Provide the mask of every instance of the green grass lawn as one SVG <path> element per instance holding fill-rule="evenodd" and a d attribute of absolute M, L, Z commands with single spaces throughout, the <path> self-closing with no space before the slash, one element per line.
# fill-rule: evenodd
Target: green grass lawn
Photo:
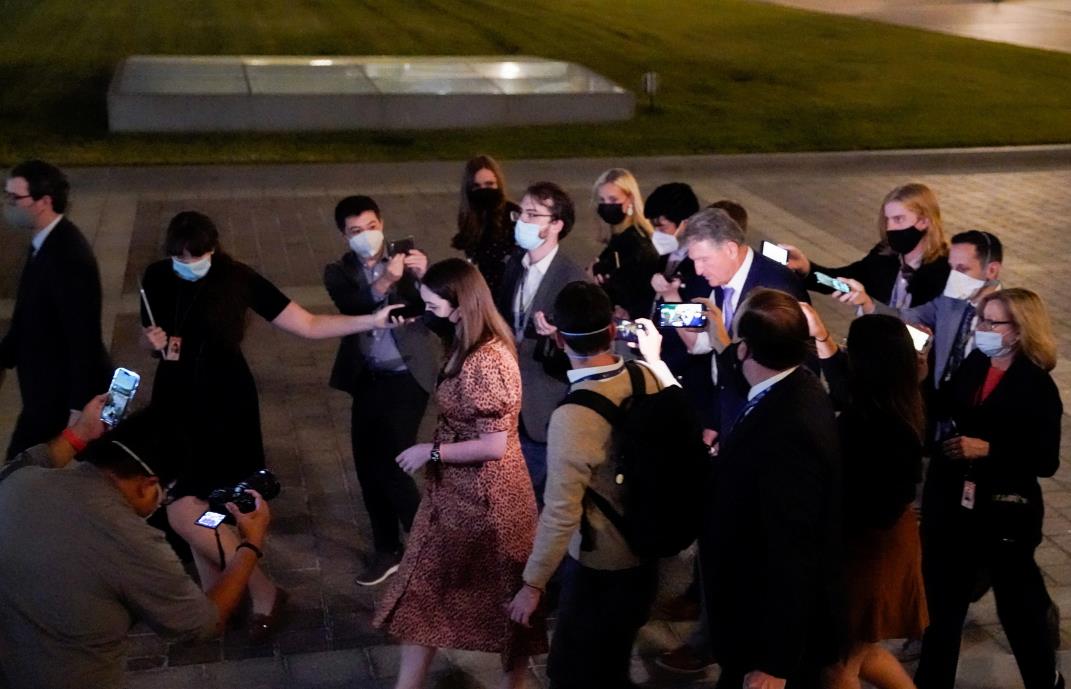
<path fill-rule="evenodd" d="M 507 158 L 900 148 L 1071 142 L 1071 55 L 1057 54 L 785 9 L 741 0 L 517 0 L 7 0 L 0 0 L 5 29 L 0 36 L 0 160 L 9 163 L 34 154 L 65 164 L 100 164 L 457 159 L 481 150 Z M 116 63 L 129 54 L 528 54 L 579 62 L 634 90 L 643 72 L 653 69 L 662 75 L 663 92 L 655 112 L 642 105 L 631 123 L 458 131 L 277 135 L 109 135 L 104 94 Z"/>

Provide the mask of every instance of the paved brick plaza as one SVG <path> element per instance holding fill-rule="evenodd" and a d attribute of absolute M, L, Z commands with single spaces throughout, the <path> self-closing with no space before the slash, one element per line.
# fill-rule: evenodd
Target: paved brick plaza
<path fill-rule="evenodd" d="M 361 555 L 371 544 L 349 451 L 349 397 L 326 387 L 336 342 L 308 342 L 276 331 L 254 317 L 244 345 L 259 384 L 268 462 L 283 480 L 284 492 L 272 505 L 274 519 L 266 562 L 274 577 L 294 595 L 289 625 L 271 646 L 250 647 L 237 631 L 221 642 L 195 646 L 167 645 L 145 629 L 136 630 L 131 642 L 132 687 L 388 687 L 397 664 L 395 649 L 369 625 L 374 597 L 352 583 Z M 937 190 L 949 233 L 977 227 L 998 233 L 1006 244 L 1005 285 L 1035 288 L 1049 303 L 1065 356 L 1071 355 L 1071 227 L 1071 147 L 1022 151 L 849 154 L 517 162 L 503 161 L 514 195 L 529 182 L 545 178 L 561 182 L 578 199 L 580 221 L 564 244 L 566 252 L 585 262 L 596 253 L 594 213 L 589 204 L 591 183 L 604 168 L 621 164 L 635 171 L 646 194 L 659 183 L 678 180 L 690 182 L 705 203 L 726 197 L 742 203 L 752 215 L 751 245 L 765 239 L 795 243 L 824 264 L 860 257 L 874 243 L 878 202 L 893 185 L 920 180 Z M 454 255 L 449 249 L 461 163 L 72 170 L 73 202 L 70 216 L 92 240 L 101 265 L 105 297 L 105 328 L 116 363 L 147 373 L 141 399 L 147 399 L 153 364 L 137 347 L 137 281 L 146 264 L 158 258 L 165 222 L 178 210 L 197 209 L 212 215 L 220 225 L 226 249 L 264 273 L 300 303 L 325 313 L 332 308 L 320 281 L 323 265 L 345 250 L 330 216 L 336 199 L 351 193 L 369 193 L 381 203 L 388 237 L 412 234 L 433 259 Z M 1064 643 L 1071 642 L 1071 469 L 1066 462 L 1054 479 L 1044 481 L 1047 508 L 1044 543 L 1038 553 L 1054 598 L 1065 610 Z M 961 667 L 962 687 L 1019 686 L 1019 679 L 996 620 L 991 598 L 973 607 Z M 689 626 L 655 620 L 642 632 L 634 677 L 652 687 L 707 686 L 716 675 L 688 685 L 658 672 L 649 656 L 674 645 Z M 495 686 L 497 658 L 451 653 L 437 663 L 437 686 Z M 27 238 L 8 231 L 0 235 L 0 318 L 8 318 Z M 0 389 L 0 439 L 5 444 L 19 406 L 14 379 Z M 844 336 L 850 310 L 818 295 L 816 301 L 838 336 Z M 684 557 L 667 564 L 668 589 L 679 588 L 689 563 Z M 1071 401 L 1071 367 L 1062 362 L 1054 373 L 1066 401 Z M 533 687 L 543 679 L 536 661 Z"/>

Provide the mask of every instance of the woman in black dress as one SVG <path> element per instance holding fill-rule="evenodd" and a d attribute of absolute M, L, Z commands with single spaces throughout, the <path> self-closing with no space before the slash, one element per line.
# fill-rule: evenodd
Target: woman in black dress
<path fill-rule="evenodd" d="M 389 325 L 389 307 L 369 316 L 315 316 L 290 300 L 269 281 L 222 251 L 215 224 L 204 214 L 188 211 L 175 215 L 168 228 L 165 250 L 170 257 L 147 267 L 142 284 L 151 313 L 142 305 L 143 340 L 160 358 L 153 387 L 151 404 L 168 420 L 171 436 L 187 456 L 187 468 L 169 494 L 176 499 L 166 508 L 171 527 L 191 545 L 203 588 L 211 587 L 220 573 L 218 546 L 212 531 L 194 523 L 207 508 L 206 496 L 214 489 L 231 487 L 265 466 L 256 386 L 241 349 L 248 309 L 282 329 L 306 338 L 335 337 Z M 285 596 L 258 568 L 248 584 L 254 612 L 250 630 L 254 638 L 268 634 Z M 239 539 L 228 526 L 218 529 L 225 554 L 233 553 Z"/>
<path fill-rule="evenodd" d="M 506 262 L 515 248 L 512 213 L 520 210 L 519 206 L 505 197 L 506 184 L 501 168 L 492 157 L 484 155 L 478 155 L 466 163 L 461 183 L 459 209 L 457 221 L 458 231 L 450 243 L 454 248 L 463 251 L 467 259 L 476 266 L 487 282 L 492 294 L 496 293 L 502 278 Z"/>
<path fill-rule="evenodd" d="M 633 319 L 649 317 L 654 297 L 651 281 L 659 266 L 659 255 L 651 240 L 654 228 L 644 214 L 643 200 L 636 179 L 627 169 L 613 168 L 601 174 L 593 186 L 593 195 L 599 217 L 608 227 L 606 246 L 589 270 L 594 278 L 610 295 L 617 317 Z"/>

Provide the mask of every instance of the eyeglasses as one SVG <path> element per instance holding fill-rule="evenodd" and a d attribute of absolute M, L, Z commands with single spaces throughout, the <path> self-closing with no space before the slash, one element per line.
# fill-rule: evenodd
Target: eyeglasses
<path fill-rule="evenodd" d="M 534 219 L 543 217 L 550 218 L 554 218 L 555 214 L 543 214 L 535 213 L 529 210 L 524 210 L 520 211 L 511 211 L 510 216 L 511 220 L 515 222 L 521 219 L 525 220 L 526 222 Z"/>
<path fill-rule="evenodd" d="M 1008 320 L 992 320 L 983 318 L 978 321 L 977 325 L 978 329 L 985 330 L 992 330 L 999 325 L 1013 325 L 1015 322 Z"/>
<path fill-rule="evenodd" d="M 5 192 L 5 200 L 8 205 L 14 205 L 20 200 L 28 198 L 32 198 L 32 194 L 28 194 L 22 195 L 16 194 L 9 192 Z"/>

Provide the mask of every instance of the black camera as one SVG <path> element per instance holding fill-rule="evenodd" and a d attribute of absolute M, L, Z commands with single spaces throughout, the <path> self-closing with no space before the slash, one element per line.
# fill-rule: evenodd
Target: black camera
<path fill-rule="evenodd" d="M 248 490 L 253 490 L 257 492 L 266 500 L 272 500 L 280 493 L 281 485 L 273 473 L 266 469 L 261 469 L 229 489 L 216 489 L 208 495 L 209 510 L 222 514 L 227 514 L 226 503 L 234 503 L 242 514 L 254 511 L 256 507 L 255 498 Z"/>

